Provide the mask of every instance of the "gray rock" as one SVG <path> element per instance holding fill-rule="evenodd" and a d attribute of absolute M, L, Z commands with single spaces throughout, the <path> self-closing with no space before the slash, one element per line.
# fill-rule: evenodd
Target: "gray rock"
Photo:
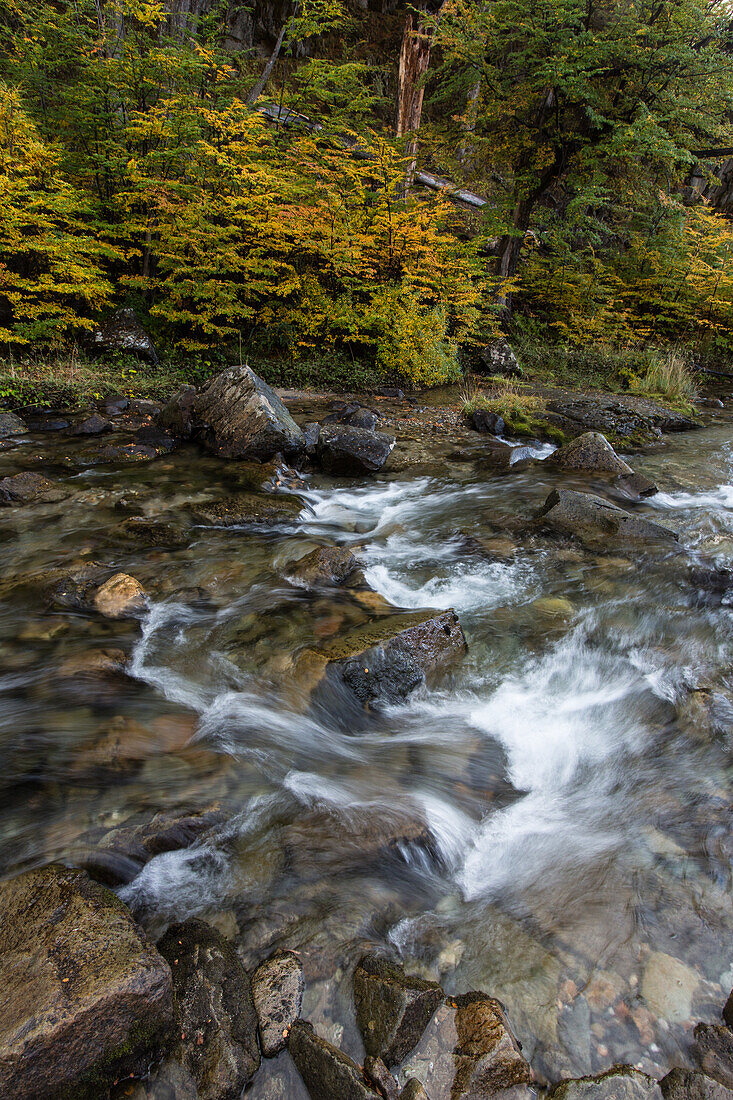
<path fill-rule="evenodd" d="M 663 1100 L 661 1089 L 657 1081 L 629 1066 L 616 1066 L 602 1074 L 561 1081 L 550 1094 L 551 1100 Z"/>
<path fill-rule="evenodd" d="M 360 407 L 348 417 L 348 423 L 352 426 L 371 431 L 375 430 L 380 419 L 379 415 L 372 410 L 364 407 Z"/>
<path fill-rule="evenodd" d="M 173 1023 L 171 969 L 141 932 L 120 900 L 81 871 L 51 864 L 4 882 L 0 887 L 0 1095 L 17 1100 L 50 1100 L 59 1096 L 96 1097 L 118 1076 L 143 1071 L 167 1038 Z"/>
<path fill-rule="evenodd" d="M 733 1100 L 733 1091 L 703 1073 L 697 1071 L 679 1068 L 673 1068 L 660 1082 L 660 1087 L 665 1100 Z"/>
<path fill-rule="evenodd" d="M 268 1058 L 274 1057 L 287 1046 L 288 1037 L 291 1027 L 299 1017 L 305 985 L 303 967 L 298 957 L 293 952 L 281 952 L 272 956 L 258 966 L 252 978 L 252 992 L 258 1020 L 260 1043 L 263 1055 Z"/>
<path fill-rule="evenodd" d="M 364 1060 L 364 1074 L 368 1081 L 372 1083 L 385 1100 L 401 1100 L 399 1086 L 382 1059 L 367 1055 Z"/>
<path fill-rule="evenodd" d="M 171 434 L 162 430 L 157 424 L 148 424 L 138 429 L 135 434 L 135 440 L 136 444 L 154 448 L 157 454 L 169 453 L 177 447 L 177 439 Z"/>
<path fill-rule="evenodd" d="M 314 687 L 312 700 L 329 708 L 335 701 L 347 705 L 349 698 L 363 708 L 378 703 L 398 703 L 434 674 L 459 660 L 467 650 L 464 633 L 453 609 L 437 614 L 427 612 L 383 617 L 340 638 L 317 651 L 306 651 L 302 658 L 311 657 L 321 661 L 321 675 Z"/>
<path fill-rule="evenodd" d="M 674 542 L 677 538 L 676 534 L 668 528 L 639 516 L 627 512 L 601 497 L 565 489 L 551 491 L 538 517 L 538 523 L 561 533 L 577 537 L 590 544 L 606 544 L 608 539 L 636 542 Z"/>
<path fill-rule="evenodd" d="M 193 401 L 193 413 L 196 426 L 196 435 L 209 450 L 223 458 L 269 458 L 278 453 L 291 454 L 305 449 L 305 437 L 280 399 L 270 387 L 247 366 L 237 366 L 224 371 L 206 385 Z"/>
<path fill-rule="evenodd" d="M 471 416 L 471 425 L 476 431 L 483 432 L 487 432 L 493 435 L 501 435 L 504 431 L 506 426 L 502 417 L 498 414 L 487 409 L 479 408 L 474 411 Z"/>
<path fill-rule="evenodd" d="M 195 427 L 194 418 L 194 405 L 197 394 L 196 388 L 191 385 L 184 385 L 174 394 L 158 415 L 158 425 L 178 438 L 190 439 L 194 432 Z"/>
<path fill-rule="evenodd" d="M 507 340 L 500 338 L 483 347 L 477 354 L 475 366 L 479 370 L 490 375 L 521 376 L 522 370 L 514 352 Z"/>
<path fill-rule="evenodd" d="M 305 443 L 306 454 L 311 458 L 315 456 L 317 452 L 317 447 L 320 435 L 321 425 L 317 422 L 308 422 L 303 428 Z"/>
<path fill-rule="evenodd" d="M 385 464 L 395 445 L 395 440 L 391 435 L 342 424 L 325 424 L 321 427 L 317 449 L 318 460 L 325 471 L 338 476 L 358 476 L 378 471 Z"/>
<path fill-rule="evenodd" d="M 32 431 L 47 432 L 57 432 L 65 430 L 70 427 L 69 421 L 64 419 L 47 418 L 29 425 Z"/>
<path fill-rule="evenodd" d="M 616 438 L 635 443 L 653 440 L 663 432 L 685 431 L 701 427 L 700 422 L 648 399 L 629 394 L 621 395 L 606 395 L 559 397 L 548 402 L 548 410 L 558 416 L 565 431 L 594 430 L 613 434 Z"/>
<path fill-rule="evenodd" d="M 112 430 L 113 426 L 109 420 L 96 413 L 95 413 L 74 427 L 73 434 L 77 436 L 92 435 L 98 435 Z"/>
<path fill-rule="evenodd" d="M 286 575 L 293 583 L 306 587 L 332 586 L 342 584 L 358 565 L 357 558 L 345 547 L 319 547 L 288 565 L 285 571 Z"/>
<path fill-rule="evenodd" d="M 489 1100 L 494 1097 L 501 1097 L 505 1100 L 531 1100 L 530 1069 L 513 1034 L 501 1003 L 479 991 L 445 999 L 435 1013 L 418 1045 L 402 1070 L 406 1073 L 420 1072 L 426 1092 L 432 1100 Z"/>
<path fill-rule="evenodd" d="M 129 407 L 130 403 L 129 399 L 121 395 L 105 398 L 102 407 L 102 411 L 105 416 L 114 416 L 119 415 Z"/>
<path fill-rule="evenodd" d="M 12 412 L 0 412 L 0 439 L 4 439 L 19 435 L 26 433 L 28 429 L 22 419 Z"/>
<path fill-rule="evenodd" d="M 704 1073 L 714 1078 L 729 1089 L 733 1089 L 733 1032 L 727 1026 L 699 1023 L 694 1029 L 693 1055 Z"/>
<path fill-rule="evenodd" d="M 63 500 L 67 494 L 54 482 L 39 474 L 29 471 L 25 471 L 16 475 L 0 479 L 0 506 L 41 502 L 52 502 Z"/>
<path fill-rule="evenodd" d="M 619 476 L 613 483 L 615 488 L 622 494 L 632 500 L 640 500 L 654 495 L 658 492 L 658 488 L 655 483 L 641 474 L 637 473 L 631 473 L 631 474 Z"/>
<path fill-rule="evenodd" d="M 178 1040 L 172 1052 L 175 1059 L 182 1064 L 195 1080 L 201 1100 L 237 1100 L 259 1066 L 260 1058 L 257 1040 L 257 1021 L 249 979 L 233 946 L 219 933 L 202 921 L 191 920 L 171 927 L 158 945 L 161 953 L 169 962 L 172 971 Z"/>
<path fill-rule="evenodd" d="M 368 1054 L 382 1059 L 387 1066 L 397 1065 L 416 1046 L 433 1014 L 443 999 L 443 991 L 437 983 L 406 976 L 402 967 L 376 955 L 367 955 L 361 959 L 354 974 L 354 994 L 357 1022 Z"/>
<path fill-rule="evenodd" d="M 142 325 L 133 309 L 126 308 L 118 310 L 93 333 L 92 338 L 93 349 L 98 353 L 115 352 L 130 354 L 149 361 L 155 364 L 159 362 L 158 356 L 152 341 Z"/>
<path fill-rule="evenodd" d="M 561 469 L 596 472 L 606 472 L 621 475 L 633 475 L 634 472 L 630 466 L 618 456 L 604 435 L 599 432 L 592 431 L 583 433 L 556 451 L 547 459 L 548 463 Z"/>
<path fill-rule="evenodd" d="M 359 1066 L 338 1049 L 316 1034 L 311 1024 L 302 1020 L 297 1020 L 291 1029 L 288 1044 L 290 1053 L 312 1100 L 379 1100 L 379 1094 L 365 1083 Z"/>

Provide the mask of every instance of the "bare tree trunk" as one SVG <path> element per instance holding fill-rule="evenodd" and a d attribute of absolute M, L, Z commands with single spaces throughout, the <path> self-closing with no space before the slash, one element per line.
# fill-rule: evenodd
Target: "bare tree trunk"
<path fill-rule="evenodd" d="M 253 106 L 262 94 L 280 54 L 287 28 L 291 19 L 286 19 L 282 26 L 273 50 L 262 74 L 247 97 L 247 106 Z"/>
<path fill-rule="evenodd" d="M 407 171 L 406 190 L 410 188 L 416 168 L 417 137 L 420 127 L 424 93 L 423 78 L 428 70 L 434 30 L 429 28 L 422 16 L 417 17 L 410 11 L 406 19 L 399 61 L 397 103 L 395 130 L 397 138 L 410 134 L 406 152 L 410 160 Z"/>

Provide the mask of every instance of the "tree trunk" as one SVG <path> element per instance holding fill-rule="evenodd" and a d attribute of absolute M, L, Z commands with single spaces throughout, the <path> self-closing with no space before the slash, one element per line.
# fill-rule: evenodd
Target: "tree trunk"
<path fill-rule="evenodd" d="M 434 31 L 428 27 L 423 17 L 409 12 L 406 18 L 399 61 L 395 133 L 398 138 L 410 134 L 406 152 L 410 160 L 407 173 L 406 190 L 410 188 L 416 167 L 417 135 L 420 127 L 424 93 L 423 79 L 428 69 Z"/>
<path fill-rule="evenodd" d="M 284 22 L 282 26 L 277 40 L 270 57 L 261 76 L 252 89 L 247 98 L 247 106 L 253 106 L 262 94 L 280 54 L 284 39 L 287 27 L 290 21 L 289 17 Z"/>

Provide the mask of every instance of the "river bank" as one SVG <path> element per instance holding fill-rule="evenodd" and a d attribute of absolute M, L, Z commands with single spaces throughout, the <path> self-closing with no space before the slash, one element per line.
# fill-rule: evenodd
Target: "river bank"
<path fill-rule="evenodd" d="M 543 1088 L 623 1062 L 658 1080 L 674 1066 L 694 1066 L 693 1025 L 717 1020 L 732 985 L 730 945 L 730 610 L 727 601 L 733 537 L 730 411 L 713 403 L 701 408 L 703 427 L 669 433 L 638 400 L 545 392 L 567 440 L 591 428 L 627 440 L 620 457 L 659 491 L 650 496 L 631 491 L 622 470 L 566 468 L 552 460 L 555 443 L 499 438 L 470 428 L 453 392 L 422 397 L 283 394 L 298 427 L 321 426 L 302 462 L 227 461 L 170 433 L 149 401 L 100 402 L 94 422 L 50 411 L 3 441 L 0 477 L 20 478 L 0 514 L 4 564 L 0 611 L 3 672 L 0 721 L 6 756 L 1 865 L 6 876 L 59 859 L 114 887 L 154 941 L 174 922 L 196 917 L 217 929 L 250 975 L 276 950 L 296 951 L 305 973 L 301 1012 L 326 1039 L 363 1065 L 363 1031 L 353 1017 L 353 971 L 365 952 L 402 960 L 409 974 L 440 983 L 449 1000 L 476 989 L 501 1000 L 531 1071 L 510 1086 Z M 552 492 L 597 495 L 641 524 L 666 528 L 677 538 L 639 539 L 610 528 L 536 520 Z M 327 427 L 366 413 L 395 443 L 374 473 L 336 470 Z M 248 1096 L 305 1098 L 305 1087 L 286 1051 L 259 1067 Z M 428 1096 L 477 1095 L 431 1079 L 421 1048 L 391 1067 L 433 1085 Z"/>

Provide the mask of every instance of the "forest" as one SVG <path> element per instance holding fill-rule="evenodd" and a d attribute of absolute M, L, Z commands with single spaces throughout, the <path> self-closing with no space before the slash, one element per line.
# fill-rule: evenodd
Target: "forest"
<path fill-rule="evenodd" d="M 368 382 L 396 377 L 415 387 L 456 380 L 488 343 L 503 333 L 525 354 L 591 363 L 603 358 L 629 375 L 650 348 L 676 348 L 689 362 L 725 363 L 733 344 L 733 230 L 729 173 L 733 177 L 733 24 L 723 0 L 447 0 L 413 5 L 391 0 L 255 0 L 247 6 L 218 0 L 4 0 L 0 7 L 0 345 L 6 362 L 84 354 L 95 325 L 119 307 L 133 307 L 152 334 L 164 362 L 193 373 L 249 358 L 277 381 L 328 376 Z"/>

